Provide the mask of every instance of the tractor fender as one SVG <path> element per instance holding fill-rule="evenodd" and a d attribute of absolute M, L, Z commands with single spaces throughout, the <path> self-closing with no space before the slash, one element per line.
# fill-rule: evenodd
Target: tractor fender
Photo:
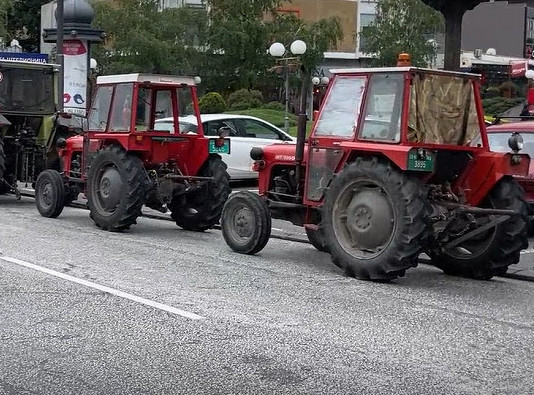
<path fill-rule="evenodd" d="M 372 143 L 352 142 L 348 141 L 339 143 L 339 147 L 347 151 L 351 151 L 347 158 L 346 162 L 343 162 L 339 165 L 343 166 L 348 163 L 353 161 L 358 157 L 366 157 L 373 156 L 385 158 L 401 170 L 406 171 L 408 163 L 408 152 L 414 148 L 410 146 L 397 145 L 380 143 Z"/>
<path fill-rule="evenodd" d="M 479 204 L 502 178 L 512 176 L 526 176 L 529 170 L 530 160 L 529 155 L 507 153 L 505 154 L 493 152 L 483 152 L 473 158 L 468 165 L 465 170 L 452 186 L 455 193 L 464 195 L 468 204 L 475 206 Z"/>

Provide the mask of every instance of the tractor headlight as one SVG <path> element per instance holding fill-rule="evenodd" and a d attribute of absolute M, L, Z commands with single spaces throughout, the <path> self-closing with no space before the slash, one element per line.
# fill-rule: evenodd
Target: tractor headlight
<path fill-rule="evenodd" d="M 515 153 L 516 153 L 523 149 L 524 144 L 522 136 L 518 132 L 514 132 L 510 137 L 508 140 L 508 144 L 511 150 Z"/>

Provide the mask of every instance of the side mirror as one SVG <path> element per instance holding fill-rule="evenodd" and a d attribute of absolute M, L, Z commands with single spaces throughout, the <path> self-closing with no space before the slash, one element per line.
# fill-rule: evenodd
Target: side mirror
<path fill-rule="evenodd" d="M 227 126 L 224 126 L 218 129 L 218 134 L 220 138 L 225 138 L 229 136 L 232 130 L 231 128 Z"/>
<path fill-rule="evenodd" d="M 523 149 L 524 144 L 523 139 L 520 133 L 514 131 L 508 140 L 508 144 L 510 148 L 514 153 L 518 153 L 519 151 Z"/>

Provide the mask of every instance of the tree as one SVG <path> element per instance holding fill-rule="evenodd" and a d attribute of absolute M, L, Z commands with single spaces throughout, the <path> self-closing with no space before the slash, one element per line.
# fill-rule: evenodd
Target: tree
<path fill-rule="evenodd" d="M 10 38 L 17 39 L 25 52 L 39 52 L 41 32 L 41 6 L 49 2 L 49 0 L 8 0 L 3 2 L 10 5 L 8 15 L 8 20 L 7 27 Z"/>
<path fill-rule="evenodd" d="M 490 0 L 421 0 L 426 4 L 442 13 L 445 19 L 445 61 L 444 68 L 448 70 L 457 70 L 460 66 L 461 44 L 462 21 L 465 12 L 474 8 L 481 3 Z"/>
<path fill-rule="evenodd" d="M 0 37 L 2 38 L 3 42 L 9 44 L 9 40 L 11 39 L 11 35 L 8 30 L 8 15 L 12 7 L 12 0 L 0 0 Z"/>
<path fill-rule="evenodd" d="M 344 35 L 338 18 L 323 19 L 315 23 L 308 23 L 291 15 L 277 12 L 282 0 L 207 0 L 210 10 L 209 49 L 214 56 L 210 58 L 212 74 L 217 75 L 224 75 L 228 86 L 235 88 L 251 88 L 265 80 L 268 75 L 271 82 L 273 77 L 267 72 L 273 65 L 276 60 L 266 53 L 269 46 L 273 41 L 280 41 L 287 46 L 296 39 L 300 39 L 306 42 L 307 46 L 306 54 L 301 59 L 307 71 L 314 68 L 322 61 L 324 52 L 329 49 L 334 48 Z"/>
<path fill-rule="evenodd" d="M 431 36 L 442 31 L 443 27 L 443 21 L 440 14 L 419 0 L 379 0 L 377 4 L 377 11 L 376 20 L 359 34 L 366 39 L 368 52 L 377 55 L 373 60 L 374 65 L 381 66 L 392 66 L 396 64 L 398 54 L 402 52 L 410 53 L 414 66 L 426 66 L 435 55 L 436 50 L 433 42 L 429 40 Z"/>
<path fill-rule="evenodd" d="M 206 0 L 210 10 L 210 25 L 208 33 L 207 50 L 210 55 L 210 66 L 205 68 L 207 73 L 220 81 L 217 87 L 217 81 L 211 78 L 215 88 L 230 87 L 230 91 L 243 87 L 250 88 L 258 78 L 258 72 L 263 75 L 269 67 L 269 60 L 266 52 L 270 37 L 269 22 L 265 21 L 265 16 L 276 13 L 276 9 L 280 6 L 282 0 Z M 224 82 L 219 78 L 224 75 Z"/>
<path fill-rule="evenodd" d="M 94 25 L 105 30 L 107 37 L 104 46 L 95 46 L 92 55 L 97 59 L 105 74 L 135 72 L 144 72 L 168 74 L 184 74 L 193 75 L 197 74 L 202 54 L 197 48 L 204 43 L 207 17 L 205 10 L 201 9 L 181 8 L 172 8 L 158 11 L 158 0 L 118 0 L 114 2 L 94 2 L 95 16 Z"/>

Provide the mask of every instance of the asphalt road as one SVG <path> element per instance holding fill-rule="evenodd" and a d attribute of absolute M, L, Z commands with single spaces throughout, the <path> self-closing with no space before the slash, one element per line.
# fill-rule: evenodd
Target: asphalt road
<path fill-rule="evenodd" d="M 96 229 L 85 210 L 66 208 L 59 220 L 40 218 L 30 198 L 17 202 L 11 197 L 0 196 L 0 394 L 522 394 L 534 393 L 534 335 L 534 283 L 501 278 L 483 282 L 446 276 L 430 265 L 408 271 L 406 276 L 390 284 L 370 283 L 344 277 L 326 256 L 307 244 L 273 239 L 258 256 L 250 257 L 231 253 L 217 230 L 199 234 L 181 230 L 169 222 L 143 218 L 127 233 L 110 233 Z"/>

